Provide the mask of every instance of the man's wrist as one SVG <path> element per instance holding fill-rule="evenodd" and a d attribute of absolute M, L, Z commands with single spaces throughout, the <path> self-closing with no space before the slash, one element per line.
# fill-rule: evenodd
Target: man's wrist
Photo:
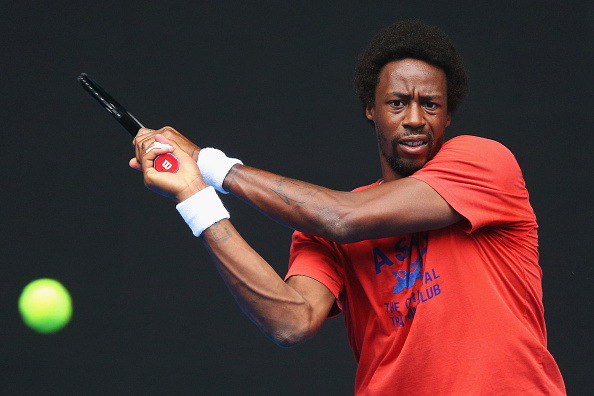
<path fill-rule="evenodd" d="M 202 232 L 214 224 L 224 219 L 231 218 L 228 212 L 212 186 L 208 186 L 194 194 L 187 199 L 177 204 L 176 208 L 182 217 L 186 222 L 196 237 L 200 236 Z"/>
<path fill-rule="evenodd" d="M 238 159 L 228 157 L 220 150 L 212 148 L 204 148 L 199 151 L 197 163 L 201 173 L 202 177 L 207 184 L 214 187 L 218 191 L 225 194 L 229 193 L 223 187 L 223 183 L 226 176 L 233 166 L 237 164 L 243 164 L 243 162 Z"/>
<path fill-rule="evenodd" d="M 199 148 L 194 148 L 191 154 L 191 156 L 197 164 L 199 155 L 200 150 Z"/>
<path fill-rule="evenodd" d="M 208 187 L 208 186 L 203 180 L 199 180 L 194 182 L 186 188 L 175 195 L 175 199 L 176 205 L 186 200 L 195 194 L 204 189 Z"/>

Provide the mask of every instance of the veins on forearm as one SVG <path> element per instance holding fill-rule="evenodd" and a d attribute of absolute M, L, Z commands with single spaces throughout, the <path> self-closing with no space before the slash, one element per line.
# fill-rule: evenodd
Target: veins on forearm
<path fill-rule="evenodd" d="M 269 189 L 274 193 L 287 205 L 295 204 L 300 205 L 305 204 L 308 197 L 310 198 L 315 196 L 320 191 L 308 185 L 305 185 L 296 180 L 287 178 L 281 178 L 276 181 L 276 187 Z"/>

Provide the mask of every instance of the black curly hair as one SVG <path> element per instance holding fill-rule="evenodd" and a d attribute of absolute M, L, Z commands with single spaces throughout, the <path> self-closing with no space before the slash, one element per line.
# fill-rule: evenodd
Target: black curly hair
<path fill-rule="evenodd" d="M 379 76 L 382 69 L 387 63 L 407 58 L 418 59 L 440 68 L 445 71 L 447 82 L 447 110 L 450 114 L 458 108 L 466 92 L 467 76 L 461 57 L 452 44 L 448 36 L 439 28 L 414 20 L 398 22 L 382 30 L 373 38 L 368 47 L 361 55 L 355 73 L 355 84 L 364 112 L 368 105 L 374 106 L 375 100 L 375 90 L 379 81 Z"/>

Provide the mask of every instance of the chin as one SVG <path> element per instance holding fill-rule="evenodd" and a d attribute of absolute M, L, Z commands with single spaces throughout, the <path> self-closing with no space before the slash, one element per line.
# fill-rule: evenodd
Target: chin
<path fill-rule="evenodd" d="M 401 158 L 397 158 L 392 156 L 386 158 L 392 170 L 397 174 L 402 177 L 407 177 L 413 174 L 419 170 L 424 166 L 427 161 L 420 162 L 416 161 L 406 161 Z"/>

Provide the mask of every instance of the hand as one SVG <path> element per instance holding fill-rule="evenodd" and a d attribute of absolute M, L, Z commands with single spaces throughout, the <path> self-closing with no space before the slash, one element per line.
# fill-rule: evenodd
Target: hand
<path fill-rule="evenodd" d="M 159 134 L 172 141 L 178 144 L 183 151 L 193 158 L 196 163 L 200 149 L 200 148 L 193 143 L 173 128 L 167 126 L 155 131 L 147 128 L 140 129 L 132 144 L 137 148 L 144 142 L 146 147 L 150 147 L 154 141 L 157 134 Z M 137 170 L 142 170 L 138 153 L 138 148 L 136 152 L 136 157 L 131 159 L 129 163 L 130 167 Z"/>
<path fill-rule="evenodd" d="M 140 141 L 135 144 L 137 156 L 134 160 L 137 160 L 143 172 L 145 186 L 151 190 L 172 199 L 178 203 L 188 198 L 197 192 L 207 187 L 207 185 L 203 180 L 195 160 L 191 157 L 175 142 L 166 138 L 163 135 L 157 134 L 153 138 Z M 154 161 L 157 156 L 168 152 L 172 153 L 179 161 L 179 168 L 177 173 L 159 172 L 154 168 Z M 149 149 L 155 141 L 160 143 L 169 144 L 172 148 L 165 147 Z"/>

